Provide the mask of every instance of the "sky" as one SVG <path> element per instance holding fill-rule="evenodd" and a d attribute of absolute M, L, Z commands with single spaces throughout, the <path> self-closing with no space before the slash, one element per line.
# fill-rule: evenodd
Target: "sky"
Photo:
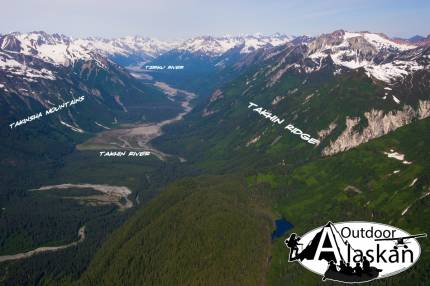
<path fill-rule="evenodd" d="M 393 37 L 410 37 L 418 34 L 425 36 L 430 35 L 430 0 L 320 0 L 196 0 L 15 0 L 11 1 L 1 0 L 0 33 L 16 31 L 25 32 L 42 30 L 51 33 L 57 32 L 74 37 L 98 36 L 109 38 L 131 35 L 147 36 L 167 40 L 177 40 L 202 35 L 218 36 L 261 33 L 270 34 L 277 32 L 290 35 L 308 35 L 312 36 L 337 30 L 382 32 Z"/>

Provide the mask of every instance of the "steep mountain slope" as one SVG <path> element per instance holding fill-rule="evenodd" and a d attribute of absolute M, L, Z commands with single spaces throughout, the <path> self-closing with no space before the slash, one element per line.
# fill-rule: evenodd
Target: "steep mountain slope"
<path fill-rule="evenodd" d="M 265 285 L 265 273 L 264 269 L 269 251 L 269 235 L 271 228 L 271 219 L 263 204 L 248 194 L 240 180 L 227 177 L 202 177 L 184 180 L 172 185 L 138 213 L 110 238 L 100 251 L 80 280 L 78 285 L 117 285 L 122 284 L 133 285 Z"/>
<path fill-rule="evenodd" d="M 265 49 L 277 46 L 282 45 L 294 39 L 294 37 L 280 34 L 264 35 L 257 34 L 255 35 L 233 36 L 216 37 L 206 36 L 192 38 L 184 42 L 175 48 L 179 51 L 187 51 L 193 53 L 205 54 L 213 57 L 220 56 L 232 49 L 236 48 L 240 48 L 240 53 L 244 54 L 252 52 L 262 48 Z"/>
<path fill-rule="evenodd" d="M 293 263 L 288 263 L 288 250 L 282 242 L 289 234 L 270 242 L 271 232 L 270 221 L 274 216 L 266 209 L 270 204 L 276 214 L 293 222 L 293 232 L 302 233 L 330 221 L 365 220 L 389 223 L 413 233 L 425 232 L 430 226 L 428 220 L 418 219 L 428 216 L 430 179 L 428 175 L 430 170 L 429 138 L 430 118 L 406 126 L 386 136 L 339 155 L 314 161 L 294 168 L 283 165 L 271 165 L 270 169 L 259 168 L 249 171 L 246 165 L 236 161 L 235 174 L 213 177 L 200 177 L 171 185 L 158 197 L 117 231 L 101 249 L 81 279 L 79 285 L 151 284 L 166 285 L 255 285 L 321 285 L 321 277 Z M 421 255 L 420 262 L 404 274 L 373 282 L 368 285 L 427 285 L 429 280 L 428 271 L 429 252 L 425 251 Z M 406 165 L 400 160 L 388 155 L 396 152 L 411 163 Z M 423 250 L 429 245 L 428 241 L 422 240 Z M 264 278 L 268 267 L 268 277 Z"/>
<path fill-rule="evenodd" d="M 141 121 L 155 121 L 172 117 L 181 110 L 180 104 L 169 100 L 161 90 L 150 85 L 144 84 L 130 75 L 125 69 L 93 51 L 77 45 L 65 36 L 47 34 L 41 32 L 26 34 L 8 34 L 0 37 L 0 132 L 2 137 L 1 148 L 2 159 L 0 163 L 2 170 L 8 170 L 2 178 L 2 182 L 16 185 L 16 174 L 24 172 L 22 168 L 30 167 L 29 160 L 42 161 L 51 159 L 57 161 L 66 152 L 70 152 L 76 143 L 96 132 L 115 126 L 121 123 Z"/>
<path fill-rule="evenodd" d="M 76 145 L 106 129 L 120 128 L 122 124 L 156 122 L 174 117 L 184 110 L 180 103 L 152 84 L 145 84 L 130 75 L 127 70 L 98 52 L 80 45 L 65 36 L 52 35 L 40 32 L 27 34 L 11 34 L 0 36 L 0 135 L 2 139 L 0 145 L 0 255 L 13 255 L 33 250 L 45 246 L 55 246 L 67 244 L 76 240 L 76 231 L 85 225 L 86 229 L 85 239 L 79 245 L 79 250 L 73 247 L 56 252 L 41 253 L 30 258 L 1 262 L 0 269 L 0 285 L 29 285 L 44 284 L 51 279 L 67 276 L 78 276 L 86 267 L 95 251 L 108 234 L 121 224 L 133 209 L 119 210 L 108 201 L 104 204 L 93 190 L 76 188 L 49 192 L 34 192 L 29 190 L 51 183 L 58 184 L 68 183 L 128 186 L 133 193 L 133 207 L 145 200 L 162 184 L 180 172 L 174 172 L 162 162 L 155 158 L 111 158 L 100 158 L 97 151 L 76 151 Z M 32 120 L 31 116 L 40 112 L 42 116 Z M 83 204 L 83 197 L 89 200 Z"/>
<path fill-rule="evenodd" d="M 232 157 L 241 160 L 249 159 L 250 164 L 257 164 L 255 160 L 256 153 L 265 154 L 267 162 L 288 162 L 292 163 L 323 155 L 330 155 L 350 149 L 375 138 L 379 137 L 415 120 L 427 118 L 430 114 L 429 82 L 430 78 L 429 67 L 430 47 L 416 47 L 397 43 L 377 34 L 363 33 L 352 33 L 338 31 L 331 34 L 323 35 L 304 44 L 292 43 L 258 53 L 253 57 L 252 62 L 242 76 L 213 93 L 203 110 L 196 110 L 186 122 L 171 129 L 170 135 L 159 140 L 161 146 L 170 152 L 179 152 L 171 142 L 179 139 L 183 146 L 181 155 L 192 160 L 201 156 L 228 160 Z M 309 136 L 319 140 L 321 144 L 313 145 L 305 142 L 285 128 L 288 124 L 292 124 Z M 265 118 L 274 115 L 285 120 L 281 126 Z M 257 105 L 249 108 L 251 102 Z M 267 108 L 268 112 L 262 114 Z"/>
<path fill-rule="evenodd" d="M 403 51 L 413 50 L 416 46 L 406 43 L 402 43 L 392 40 L 381 34 L 374 34 L 366 32 L 356 33 L 346 32 L 341 30 L 327 35 L 323 35 L 319 37 L 309 45 L 308 57 L 316 61 L 320 61 L 325 58 L 330 57 L 336 65 L 346 67 L 351 69 L 364 68 L 368 75 L 381 81 L 389 82 L 404 75 L 424 68 L 427 62 L 423 63 L 414 60 L 418 57 L 422 58 L 422 54 L 418 51 L 411 54 L 402 54 Z"/>
<path fill-rule="evenodd" d="M 139 66 L 155 58 L 179 45 L 179 42 L 167 42 L 154 39 L 136 36 L 130 36 L 121 38 L 111 39 L 96 38 L 76 39 L 74 42 L 85 47 L 90 50 L 94 50 L 111 59 L 115 62 L 124 66 Z"/>
<path fill-rule="evenodd" d="M 78 59 L 91 59 L 95 52 L 96 53 L 107 57 L 124 66 L 148 61 L 179 45 L 179 42 L 167 42 L 154 39 L 136 36 L 132 36 L 110 39 L 99 38 L 95 37 L 74 39 L 60 34 L 48 34 L 42 31 L 34 31 L 36 32 L 25 33 L 13 32 L 1 36 L 0 41 L 0 48 L 6 50 L 10 50 L 28 55 L 36 55 L 45 60 L 63 64 Z"/>
<path fill-rule="evenodd" d="M 430 150 L 428 142 L 430 142 L 430 119 L 428 118 L 403 127 L 388 135 L 341 154 L 309 163 L 292 170 L 283 167 L 275 168 L 248 178 L 248 182 L 255 188 L 274 194 L 274 206 L 279 215 L 286 218 L 295 225 L 294 232 L 301 234 L 328 221 L 364 220 L 390 224 L 414 233 L 427 232 L 430 227 L 429 221 L 423 218 L 429 217 L 430 173 Z M 293 263 L 288 263 L 288 251 L 281 238 L 274 243 L 271 270 L 269 274 L 269 285 L 323 285 L 320 277 Z M 428 238 L 420 241 L 422 249 L 420 260 L 415 266 L 403 273 L 384 280 L 371 282 L 370 285 L 427 285 L 430 280 L 428 269 L 430 261 L 429 244 Z"/>
<path fill-rule="evenodd" d="M 1 36 L 0 63 L 0 110 L 2 143 L 0 157 L 1 185 L 11 192 L 56 179 L 84 180 L 132 185 L 139 193 L 151 185 L 158 187 L 171 178 L 204 173 L 215 173 L 219 176 L 202 176 L 174 183 L 141 209 L 106 242 L 79 281 L 80 285 L 146 284 L 151 285 L 266 285 L 312 285 L 320 283 L 320 277 L 287 262 L 288 252 L 280 239 L 270 242 L 274 213 L 291 221 L 299 233 L 332 220 L 365 219 L 394 224 L 411 232 L 424 232 L 430 227 L 424 218 L 428 216 L 429 170 L 429 81 L 429 48 L 392 40 L 381 34 L 336 32 L 315 38 L 301 37 L 277 46 L 271 44 L 252 51 L 232 42 L 211 46 L 199 53 L 198 45 L 189 44 L 188 49 L 166 52 L 156 59 L 163 65 L 190 63 L 195 69 L 188 74 L 180 70 L 169 80 L 206 92 L 226 82 L 208 98 L 203 107 L 198 107 L 181 123 L 168 127 L 155 143 L 167 153 L 181 155 L 181 163 L 161 162 L 120 162 L 113 159 L 102 161 L 88 152 L 78 152 L 64 164 L 64 155 L 72 151 L 76 143 L 100 130 L 116 127 L 118 123 L 161 119 L 176 111 L 177 105 L 155 89 L 131 77 L 128 72 L 96 49 L 70 42 L 66 37 L 53 35 L 40 38 L 17 35 Z M 59 259 L 40 257 L 26 261 L 19 274 L 35 268 L 39 261 L 50 264 L 49 270 L 41 269 L 8 281 L 24 284 L 30 279 L 42 284 L 59 285 L 58 276 L 73 284 L 76 277 L 63 277 Z M 428 285 L 429 253 L 425 252 L 416 267 L 405 274 L 382 282 L 395 285 Z M 105 223 L 114 228 L 102 213 L 91 225 L 96 233 L 84 252 L 67 252 L 68 257 L 79 256 L 80 262 L 74 274 L 79 275 L 90 258 L 81 254 L 93 253 L 106 233 Z M 12 128 L 9 123 L 82 96 L 84 101 L 46 117 Z M 69 210 L 64 217 L 76 227 L 84 220 L 76 206 L 62 203 L 51 211 Z M 60 169 L 66 163 L 66 168 L 39 178 L 46 169 Z M 62 233 L 69 230 L 57 217 L 48 226 L 59 221 Z M 57 200 L 49 197 L 41 206 L 47 208 Z M 292 128 L 286 129 L 291 123 L 308 136 Z M 31 218 L 32 212 L 27 209 L 26 218 Z M 165 75 L 152 74 L 158 80 Z M 311 136 L 319 141 L 307 142 Z M 41 208 L 35 200 L 33 208 Z M 56 239 L 61 240 L 64 236 L 56 234 Z"/>
<path fill-rule="evenodd" d="M 7 34 L 0 36 L 0 47 L 2 51 L 7 51 L 17 53 L 28 56 L 33 56 L 52 64 L 61 65 L 69 65 L 78 60 L 88 60 L 92 59 L 92 51 L 85 48 L 80 45 L 73 42 L 73 40 L 64 35 L 54 34 L 50 35 L 42 31 L 40 32 L 22 33 L 16 32 Z"/>
<path fill-rule="evenodd" d="M 37 101 L 41 105 L 45 107 L 57 104 L 72 95 L 86 95 L 90 98 L 97 99 L 111 109 L 128 113 L 127 107 L 149 103 L 154 103 L 158 100 L 163 104 L 170 103 L 160 92 L 143 84 L 131 77 L 125 69 L 99 54 L 96 50 L 90 49 L 63 35 L 51 35 L 41 32 L 34 32 L 28 34 L 12 33 L 0 37 L 0 77 L 1 91 L 10 97 Z M 14 109 L 25 108 L 26 104 L 20 107 L 15 105 Z M 59 85 L 67 91 L 59 90 Z M 146 91 L 153 93 L 145 96 Z M 133 114 L 133 109 L 129 112 Z"/>
<path fill-rule="evenodd" d="M 405 40 L 412 44 L 415 45 L 421 46 L 428 45 L 430 44 L 430 35 L 426 36 L 428 37 L 419 36 L 421 35 L 417 35 Z"/>
<path fill-rule="evenodd" d="M 160 66 L 179 65 L 184 67 L 180 70 L 155 70 L 147 71 L 148 74 L 159 80 L 164 81 L 184 89 L 192 90 L 203 95 L 207 96 L 218 86 L 232 79 L 242 71 L 245 64 L 254 53 L 282 45 L 293 40 L 294 37 L 279 34 L 269 35 L 270 36 L 257 35 L 214 37 L 206 36 L 193 38 L 185 41 L 181 44 L 151 61 L 148 65 Z M 242 69 L 237 66 L 242 65 Z"/>

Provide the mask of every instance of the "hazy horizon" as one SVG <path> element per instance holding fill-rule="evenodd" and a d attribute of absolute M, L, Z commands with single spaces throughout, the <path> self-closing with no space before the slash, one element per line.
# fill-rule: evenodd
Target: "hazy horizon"
<path fill-rule="evenodd" d="M 17 32 L 43 31 L 50 33 L 58 33 L 77 38 L 94 37 L 113 38 L 136 35 L 164 40 L 177 40 L 206 35 L 216 36 L 250 34 L 260 33 L 264 35 L 278 33 L 297 36 L 304 35 L 314 36 L 324 33 L 329 33 L 339 29 L 350 31 L 367 31 L 383 33 L 391 37 L 409 38 L 416 35 L 426 36 L 430 34 L 429 26 L 430 3 L 423 1 L 379 0 L 381 1 L 359 0 L 344 1 L 336 0 L 319 1 L 313 0 L 302 3 L 296 0 L 289 1 L 273 0 L 264 1 L 250 0 L 238 0 L 234 2 L 225 0 L 209 1 L 185 0 L 181 1 L 167 0 L 150 1 L 126 0 L 119 1 L 107 0 L 101 4 L 95 0 L 76 0 L 72 1 L 52 0 L 29 0 L 25 2 L 9 2 L 2 5 L 4 13 L 0 19 L 1 33 Z"/>
<path fill-rule="evenodd" d="M 255 36 L 260 34 L 264 36 L 269 36 L 277 34 L 288 36 L 296 37 L 305 36 L 316 37 L 320 35 L 334 32 L 338 30 L 344 30 L 348 32 L 364 32 L 381 33 L 386 35 L 391 38 L 396 39 L 409 39 L 416 36 L 430 37 L 430 33 L 428 34 L 413 34 L 409 36 L 403 37 L 390 35 L 382 31 L 362 30 L 363 31 L 348 30 L 340 28 L 334 30 L 328 31 L 321 33 L 312 35 L 308 34 L 288 34 L 280 32 L 267 33 L 263 33 L 257 32 L 253 33 L 227 34 L 218 34 L 220 35 L 204 34 L 194 35 L 189 37 L 179 38 L 170 38 L 166 39 L 157 37 L 156 36 L 152 37 L 142 34 L 126 34 L 115 37 L 89 35 L 85 36 L 72 36 L 68 34 L 58 31 L 35 30 L 21 31 L 0 31 L 0 35 L 15 33 L 22 33 L 45 32 L 48 34 L 56 34 L 63 35 L 69 37 L 73 39 L 77 39 L 98 38 L 107 40 L 128 37 L 138 37 L 149 38 L 167 42 L 172 41 L 170 42 L 185 40 L 192 38 L 199 37 L 209 36 L 217 38 L 220 37 L 228 37 L 251 36 Z"/>

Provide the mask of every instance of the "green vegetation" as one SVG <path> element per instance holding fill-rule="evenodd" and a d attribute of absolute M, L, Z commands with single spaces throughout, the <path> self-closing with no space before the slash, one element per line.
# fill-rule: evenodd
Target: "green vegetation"
<path fill-rule="evenodd" d="M 6 195 L 1 202 L 0 219 L 0 255 L 21 253 L 42 246 L 55 246 L 75 241 L 78 228 L 86 224 L 87 234 L 86 240 L 77 247 L 55 253 L 41 254 L 23 260 L 0 263 L 0 285 L 33 285 L 49 283 L 56 286 L 62 278 L 76 280 L 85 269 L 92 257 L 111 231 L 117 228 L 134 212 L 135 208 L 120 213 L 115 205 L 97 206 L 88 206 L 80 204 L 78 200 L 73 200 L 66 197 L 81 195 L 93 195 L 94 191 L 72 189 L 59 191 L 30 192 L 26 190 L 44 185 L 51 185 L 67 183 L 81 183 L 104 184 L 119 186 L 126 186 L 134 192 L 129 198 L 134 201 L 135 206 L 145 205 L 157 192 L 160 187 L 186 173 L 192 174 L 193 170 L 174 162 L 165 163 L 152 156 L 141 158 L 100 158 L 96 151 L 75 152 L 64 157 L 55 168 L 46 167 L 34 173 L 26 173 L 29 179 L 23 182 L 15 181 L 21 183 L 20 188 Z M 40 181 L 40 185 L 35 184 Z M 24 189 L 27 183 L 28 187 Z"/>
<path fill-rule="evenodd" d="M 114 232 L 95 257 L 87 271 L 80 280 L 79 285 L 258 285 L 265 284 L 265 270 L 268 266 L 268 258 L 270 251 L 270 234 L 273 228 L 271 216 L 259 198 L 246 190 L 243 183 L 234 177 L 225 176 L 221 177 L 200 177 L 184 180 L 171 185 L 123 225 L 119 230 Z"/>
<path fill-rule="evenodd" d="M 368 220 L 392 224 L 412 233 L 426 232 L 429 228 L 429 199 L 422 194 L 428 193 L 430 185 L 430 119 L 416 122 L 353 150 L 331 157 L 321 158 L 320 151 L 343 130 L 345 116 L 363 116 L 363 112 L 371 109 L 392 110 L 394 103 L 382 103 L 383 86 L 374 83 L 361 72 L 349 71 L 338 77 L 333 76 L 333 65 L 311 75 L 295 73 L 287 74 L 274 86 L 268 87 L 268 79 L 260 76 L 248 87 L 249 77 L 259 70 L 256 66 L 222 89 L 222 100 L 214 100 L 204 107 L 199 106 L 182 122 L 166 127 L 165 135 L 155 139 L 154 146 L 169 154 L 177 154 L 188 161 L 181 163 L 176 160 L 161 161 L 153 156 L 142 158 L 110 158 L 98 156 L 97 145 L 85 146 L 90 148 L 75 150 L 76 146 L 95 134 L 74 134 L 61 128 L 56 120 L 49 121 L 51 129 L 36 121 L 30 131 L 0 129 L 0 135 L 9 139 L 1 142 L 0 183 L 6 188 L 0 195 L 0 255 L 26 251 L 44 245 L 57 245 L 75 240 L 77 228 L 85 224 L 87 228 L 87 239 L 76 247 L 57 253 L 43 254 L 24 260 L 0 264 L 0 284 L 9 285 L 313 285 L 322 284 L 320 278 L 298 265 L 287 262 L 288 252 L 281 237 L 271 242 L 274 218 L 283 217 L 294 224 L 294 231 L 299 234 L 329 221 Z M 164 119 L 178 112 L 178 106 L 170 103 L 157 91 L 135 82 L 125 85 L 123 92 L 131 95 L 123 101 L 129 112 L 120 111 L 112 96 L 104 98 L 107 108 L 101 108 L 95 98 L 88 106 L 80 105 L 81 114 L 96 113 L 101 123 L 113 127 L 112 118 L 118 118 L 118 124 Z M 134 191 L 130 198 L 138 207 L 119 213 L 114 205 L 84 206 L 63 196 L 82 195 L 82 190 L 28 193 L 30 188 L 63 183 L 86 183 L 125 186 Z M 258 103 L 313 135 L 334 121 L 340 126 L 318 147 L 307 144 L 249 110 L 248 101 Z M 416 266 L 406 273 L 368 285 L 428 285 L 430 280 L 430 262 L 429 241 L 422 240 L 422 257 Z M 123 74 L 116 74 L 116 82 L 109 82 L 107 74 L 95 73 L 84 71 L 87 83 L 109 96 L 121 90 L 116 83 L 130 80 Z M 405 164 L 384 154 L 391 149 L 401 152 L 411 164 Z M 79 125 L 86 130 L 92 126 L 94 117 L 81 116 Z M 408 98 L 424 96 L 420 89 Z M 278 104 L 271 104 L 278 96 L 284 97 Z M 194 87 L 209 88 L 196 81 Z M 146 92 L 156 96 L 144 98 Z"/>
<path fill-rule="evenodd" d="M 363 220 L 387 223 L 404 229 L 411 233 L 429 232 L 430 221 L 424 218 L 429 217 L 429 199 L 419 199 L 430 190 L 430 148 L 425 142 L 430 142 L 430 120 L 428 119 L 402 128 L 387 136 L 363 145 L 356 149 L 328 158 L 318 160 L 299 167 L 284 174 L 282 169 L 277 169 L 278 176 L 271 175 L 272 192 L 277 194 L 274 209 L 281 215 L 287 218 L 295 225 L 294 232 L 302 234 L 329 221 Z M 321 278 L 301 267 L 288 262 L 288 251 L 281 238 L 274 243 L 273 256 L 269 278 L 270 285 L 316 285 Z M 429 265 L 430 261 L 429 242 L 421 239 L 422 252 L 420 260 L 413 268 L 402 274 L 369 284 L 376 285 L 421 285 L 427 285 L 430 278 Z M 406 165 L 396 159 L 388 158 L 383 152 L 392 149 L 406 155 L 407 160 L 414 163 Z M 345 191 L 347 186 L 353 186 L 359 189 L 361 193 Z M 259 186 L 258 178 L 265 175 L 256 175 L 257 181 L 253 186 Z M 403 216 L 402 213 L 408 206 L 412 206 Z M 416 177 L 418 182 L 410 186 Z M 248 181 L 253 182 L 252 177 Z M 393 172 L 399 170 L 398 174 Z"/>
<path fill-rule="evenodd" d="M 376 85 L 364 74 L 354 71 L 350 71 L 336 78 L 328 70 L 319 75 L 288 74 L 272 87 L 267 87 L 268 79 L 263 76 L 255 78 L 252 85 L 247 85 L 254 70 L 251 71 L 223 87 L 221 99 L 210 102 L 205 108 L 208 115 L 203 116 L 202 109 L 195 109 L 185 121 L 166 127 L 166 134 L 156 139 L 155 144 L 165 152 L 182 156 L 206 170 L 215 171 L 224 171 L 246 166 L 251 170 L 274 166 L 283 163 L 292 167 L 320 157 L 321 150 L 344 130 L 346 116 L 361 116 L 366 123 L 363 113 L 372 109 L 387 110 L 397 107 L 385 102 L 381 99 L 384 93 L 383 86 Z M 298 136 L 294 136 L 277 124 L 272 124 L 247 107 L 250 101 L 270 110 L 274 114 L 304 131 L 314 137 L 318 137 L 318 132 L 335 122 L 338 126 L 318 147 L 304 142 Z M 271 104 L 278 96 L 284 98 L 275 105 Z M 251 141 L 259 137 L 256 142 Z"/>
<path fill-rule="evenodd" d="M 270 243 L 274 217 L 285 217 L 295 225 L 293 231 L 300 234 L 329 221 L 366 220 L 392 224 L 413 233 L 426 232 L 430 227 L 429 220 L 421 219 L 429 216 L 429 201 L 420 197 L 429 190 L 430 156 L 428 145 L 422 143 L 430 141 L 430 120 L 427 119 L 402 128 L 391 134 L 363 145 L 356 149 L 331 157 L 317 160 L 292 168 L 288 166 L 274 166 L 269 170 L 251 172 L 246 166 L 242 166 L 248 174 L 245 181 L 243 173 L 213 177 L 199 177 L 171 185 L 111 236 L 80 280 L 80 285 L 115 285 L 122 282 L 132 285 L 251 285 L 258 283 L 272 285 L 316 285 L 322 283 L 320 277 L 293 263 L 288 263 L 288 249 L 284 246 L 282 237 Z M 423 252 L 419 262 L 411 269 L 400 275 L 374 282 L 368 285 L 426 285 L 430 278 L 428 266 L 430 261 L 429 242 L 421 239 Z M 382 154 L 392 148 L 405 155 L 412 164 L 408 165 Z M 348 186 L 354 186 L 362 193 L 348 191 Z M 401 213 L 408 205 L 412 205 L 406 214 Z M 415 185 L 409 186 L 415 178 L 419 178 Z M 268 206 L 272 208 L 275 216 L 270 214 Z M 332 282 L 323 282 L 328 285 L 337 284 Z M 252 260 L 257 264 L 248 264 Z M 264 252 L 271 248 L 271 253 Z"/>

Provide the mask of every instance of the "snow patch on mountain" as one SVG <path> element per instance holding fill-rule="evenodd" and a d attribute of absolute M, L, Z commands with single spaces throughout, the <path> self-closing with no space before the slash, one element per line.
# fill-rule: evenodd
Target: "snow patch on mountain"
<path fill-rule="evenodd" d="M 34 81 L 35 78 L 39 78 L 51 80 L 55 80 L 55 76 L 51 71 L 44 68 L 38 69 L 31 67 L 25 63 L 21 63 L 14 59 L 8 55 L 0 52 L 0 70 L 4 70 L 5 72 L 10 74 L 19 76 L 23 78 L 28 81 Z"/>
<path fill-rule="evenodd" d="M 136 36 L 128 36 L 115 39 L 92 38 L 80 39 L 75 40 L 76 43 L 90 50 L 94 50 L 106 56 L 118 55 L 129 56 L 136 54 L 144 54 L 150 57 L 156 57 L 169 50 L 173 49 L 178 46 L 178 42 L 167 42 L 156 39 Z"/>
<path fill-rule="evenodd" d="M 111 129 L 110 128 L 105 126 L 101 124 L 96 121 L 94 123 L 98 126 L 103 128 L 107 130 Z"/>
<path fill-rule="evenodd" d="M 399 53 L 408 51 L 418 48 L 412 44 L 400 43 L 390 39 L 384 35 L 366 32 L 353 33 L 342 31 L 337 31 L 331 34 L 323 35 L 308 43 L 309 51 L 308 57 L 314 60 L 321 60 L 329 56 L 336 65 L 343 66 L 352 69 L 364 68 L 368 76 L 386 82 L 390 82 L 398 78 L 406 76 L 406 75 L 425 68 L 425 67 L 417 62 L 416 58 L 403 59 L 398 57 L 391 60 L 384 61 L 391 55 L 399 55 Z"/>
<path fill-rule="evenodd" d="M 385 156 L 386 154 L 388 158 L 392 158 L 396 159 L 400 161 L 403 161 L 405 157 L 405 155 L 400 153 L 393 150 L 390 150 L 390 152 L 384 152 Z"/>
<path fill-rule="evenodd" d="M 5 51 L 23 54 L 36 57 L 47 62 L 57 65 L 69 66 L 79 60 L 85 60 L 83 61 L 93 60 L 103 66 L 102 61 L 98 61 L 100 56 L 107 57 L 118 55 L 127 56 L 132 56 L 137 54 L 147 56 L 149 59 L 155 57 L 171 49 L 175 48 L 178 44 L 177 42 L 167 42 L 141 37 L 124 37 L 116 39 L 89 38 L 83 39 L 74 39 L 63 35 L 55 34 L 48 34 L 44 32 L 39 32 L 21 33 L 16 32 L 0 36 L 0 48 Z"/>
<path fill-rule="evenodd" d="M 373 77 L 382 81 L 386 82 L 390 82 L 397 78 L 403 77 L 409 74 L 425 68 L 424 66 L 420 65 L 414 61 L 406 61 L 396 60 L 392 62 L 379 65 L 376 65 L 372 63 L 365 63 L 363 62 L 361 66 L 365 69 L 369 77 Z"/>
<path fill-rule="evenodd" d="M 415 184 L 418 180 L 418 178 L 416 178 L 410 183 L 409 187 L 411 187 L 415 185 Z"/>
<path fill-rule="evenodd" d="M 2 47 L 3 50 L 14 52 L 18 52 L 27 55 L 34 56 L 52 64 L 61 65 L 68 65 L 80 60 L 91 60 L 93 56 L 89 50 L 75 42 L 70 38 L 63 35 L 54 34 L 52 35 L 42 32 L 33 32 L 29 33 L 13 33 L 3 42 Z M 14 37 L 19 42 L 19 49 L 12 49 L 8 41 L 11 41 L 10 36 Z"/>
<path fill-rule="evenodd" d="M 287 43 L 294 39 L 294 37 L 277 34 L 269 36 L 257 35 L 235 36 L 214 37 L 208 36 L 196 37 L 186 41 L 176 48 L 179 50 L 197 53 L 202 53 L 211 56 L 219 56 L 234 48 L 240 48 L 240 53 L 245 54 L 250 53 L 261 48 L 266 48 L 275 47 Z"/>
<path fill-rule="evenodd" d="M 197 37 L 186 41 L 178 47 L 178 50 L 189 51 L 189 52 L 209 54 L 212 55 L 220 55 L 237 46 L 239 42 L 237 38 L 231 38 L 227 37 L 225 38 L 216 38 L 207 36 L 205 37 Z"/>
<path fill-rule="evenodd" d="M 398 104 L 400 104 L 400 101 L 396 96 L 392 95 L 393 100 Z"/>
<path fill-rule="evenodd" d="M 416 46 L 411 44 L 404 44 L 398 43 L 390 39 L 383 35 L 374 33 L 369 33 L 363 32 L 365 33 L 360 33 L 366 40 L 379 49 L 395 48 L 401 51 L 410 50 L 408 49 L 416 48 Z"/>
<path fill-rule="evenodd" d="M 81 129 L 73 126 L 61 120 L 60 119 L 60 123 L 65 126 L 69 128 L 73 131 L 79 133 L 83 133 L 85 132 Z"/>
<path fill-rule="evenodd" d="M 240 52 L 243 53 L 249 53 L 262 48 L 270 47 L 274 47 L 286 44 L 287 43 L 294 39 L 294 37 L 287 36 L 283 36 L 278 34 L 279 35 L 269 36 L 247 36 L 243 38 L 243 45 L 244 45 Z"/>

